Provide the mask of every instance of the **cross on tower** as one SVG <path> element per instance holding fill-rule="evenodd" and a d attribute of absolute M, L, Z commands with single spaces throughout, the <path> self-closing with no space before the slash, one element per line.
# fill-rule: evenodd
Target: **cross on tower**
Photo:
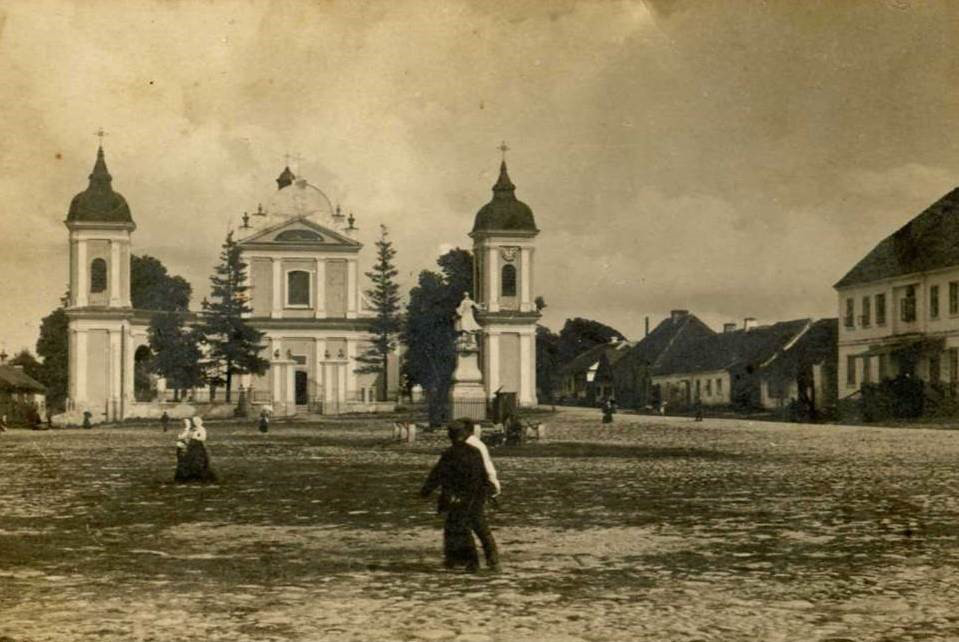
<path fill-rule="evenodd" d="M 502 153 L 502 159 L 504 163 L 505 161 L 506 152 L 511 150 L 510 149 L 504 140 L 499 147 L 496 149 L 499 149 Z"/>
<path fill-rule="evenodd" d="M 292 154 L 288 153 L 284 155 L 286 166 L 291 168 L 291 170 L 295 170 L 295 174 L 299 172 L 299 163 L 302 159 L 302 156 L 299 154 Z M 293 166 L 295 162 L 296 167 Z"/>
<path fill-rule="evenodd" d="M 108 135 L 102 127 L 100 127 L 95 133 L 95 134 L 99 139 L 99 145 L 102 147 L 103 138 L 107 135 Z"/>

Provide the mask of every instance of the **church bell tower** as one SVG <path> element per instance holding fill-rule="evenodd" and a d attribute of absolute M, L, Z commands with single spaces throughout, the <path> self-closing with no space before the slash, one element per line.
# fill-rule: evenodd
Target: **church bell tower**
<path fill-rule="evenodd" d="M 87 189 L 72 198 L 65 225 L 69 231 L 70 253 L 70 282 L 67 312 L 69 320 L 69 367 L 68 410 L 90 411 L 94 421 L 112 421 L 122 418 L 125 404 L 133 397 L 132 356 L 130 348 L 130 321 L 132 314 L 130 291 L 131 234 L 136 228 L 125 198 L 112 189 L 112 178 L 107 169 L 102 143 L 98 151 Z"/>
<path fill-rule="evenodd" d="M 534 406 L 537 402 L 535 374 L 536 370 L 535 340 L 536 326 L 540 316 L 533 299 L 533 281 L 536 240 L 538 233 L 531 208 L 515 197 L 515 186 L 510 179 L 504 157 L 491 201 L 478 211 L 470 236 L 473 240 L 475 299 L 480 310 L 476 319 L 481 326 L 483 379 L 488 398 L 493 398 L 497 391 L 515 393 L 520 406 Z"/>

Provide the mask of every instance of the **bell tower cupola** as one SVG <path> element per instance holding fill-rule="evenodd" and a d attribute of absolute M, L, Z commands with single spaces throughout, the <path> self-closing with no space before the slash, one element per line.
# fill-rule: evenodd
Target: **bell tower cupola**
<path fill-rule="evenodd" d="M 112 178 L 107 168 L 100 130 L 101 141 L 87 188 L 72 198 L 65 223 L 69 231 L 70 249 L 70 289 L 69 304 L 71 308 L 130 308 L 130 254 L 131 234 L 136 228 L 126 199 L 112 189 Z"/>

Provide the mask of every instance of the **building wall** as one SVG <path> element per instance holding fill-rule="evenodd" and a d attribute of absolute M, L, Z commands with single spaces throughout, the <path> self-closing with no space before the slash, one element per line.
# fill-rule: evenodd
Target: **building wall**
<path fill-rule="evenodd" d="M 868 381 L 879 381 L 879 357 L 855 358 L 850 362 L 849 357 L 861 357 L 873 346 L 879 346 L 901 337 L 906 338 L 920 336 L 945 339 L 945 354 L 939 356 L 943 366 L 948 364 L 948 349 L 959 347 L 959 266 L 951 268 L 923 274 L 908 275 L 838 290 L 839 330 L 838 386 L 840 399 L 856 393 L 860 388 L 868 369 Z M 915 322 L 906 322 L 901 319 L 902 300 L 909 285 L 915 288 Z M 881 294 L 886 297 L 886 320 L 880 324 L 876 319 L 876 296 Z M 883 376 L 892 378 L 898 374 L 896 358 L 883 359 Z M 916 374 L 928 381 L 930 355 L 921 355 Z M 938 287 L 938 314 L 934 313 L 931 293 L 932 287 Z M 847 323 L 846 302 L 849 298 L 853 301 L 852 325 Z M 870 306 L 868 324 L 863 317 L 863 298 L 869 298 Z M 950 283 L 956 283 L 956 299 L 954 309 L 950 304 Z M 943 367 L 943 379 L 948 380 L 948 370 Z M 850 379 L 850 365 L 855 375 Z"/>
<path fill-rule="evenodd" d="M 250 263 L 249 271 L 251 287 L 251 306 L 253 310 L 252 315 L 256 317 L 270 316 L 272 308 L 272 261 L 267 258 L 255 258 Z"/>
<path fill-rule="evenodd" d="M 86 400 L 92 403 L 102 411 L 106 401 L 110 395 L 110 350 L 109 333 L 105 330 L 88 330 L 86 334 L 86 344 L 87 352 L 85 377 L 86 385 Z"/>
<path fill-rule="evenodd" d="M 499 381 L 503 392 L 520 393 L 520 361 L 519 357 L 520 347 L 520 338 L 518 333 L 501 333 L 500 338 Z"/>
<path fill-rule="evenodd" d="M 699 373 L 685 373 L 662 376 L 652 376 L 652 383 L 660 387 L 662 398 L 671 403 L 676 403 L 685 395 L 680 395 L 679 391 L 685 391 L 687 384 L 689 389 L 689 403 L 694 404 L 699 400 L 704 406 L 712 406 L 727 405 L 731 403 L 731 380 L 729 371 L 715 371 Z M 697 382 L 699 387 L 699 395 L 697 398 Z"/>

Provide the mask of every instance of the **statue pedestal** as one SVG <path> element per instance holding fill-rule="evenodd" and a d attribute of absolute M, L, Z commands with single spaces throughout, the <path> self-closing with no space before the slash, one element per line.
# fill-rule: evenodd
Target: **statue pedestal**
<path fill-rule="evenodd" d="M 482 381 L 482 374 L 478 365 L 478 349 L 472 333 L 465 333 L 457 341 L 457 364 L 452 378 L 453 382 L 449 397 L 450 401 L 451 419 L 468 418 L 478 422 L 487 419 L 487 402 L 485 390 Z"/>

